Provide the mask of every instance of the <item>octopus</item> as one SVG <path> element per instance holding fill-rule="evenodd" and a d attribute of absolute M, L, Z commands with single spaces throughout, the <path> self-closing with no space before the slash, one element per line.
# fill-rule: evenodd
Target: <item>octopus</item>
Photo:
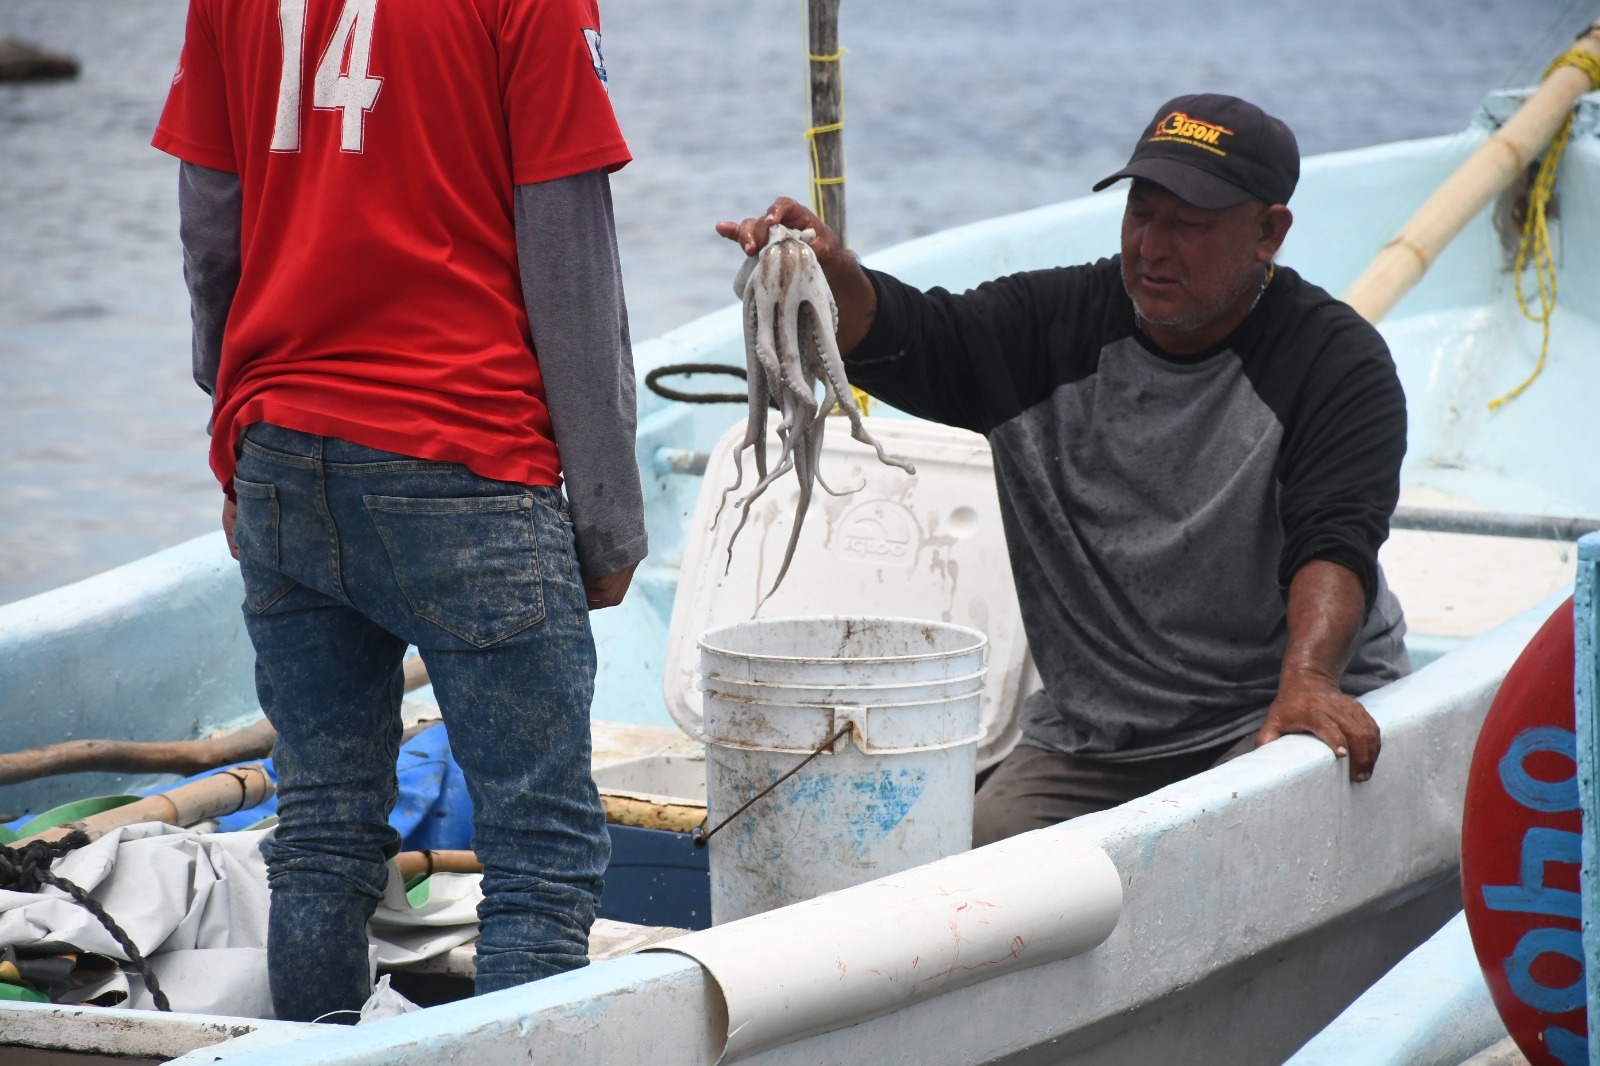
<path fill-rule="evenodd" d="M 762 604 L 776 591 L 789 570 L 816 482 L 832 496 L 849 495 L 865 485 L 837 492 L 822 478 L 819 467 L 827 418 L 836 408 L 847 417 L 853 438 L 872 447 L 880 461 L 916 474 L 911 461 L 888 454 L 866 429 L 847 379 L 836 338 L 839 311 L 811 245 L 816 232 L 772 225 L 766 246 L 743 264 L 734 281 L 734 291 L 742 300 L 748 388 L 748 414 L 745 434 L 734 456 L 735 482 L 724 490 L 713 525 L 744 480 L 743 455 L 753 447 L 757 484 L 734 505 L 742 514 L 728 544 L 728 566 L 732 567 L 733 545 L 749 516 L 750 504 L 777 480 L 792 470 L 799 483 L 798 507 L 780 569 Z M 775 429 L 781 445 L 777 463 L 768 471 L 766 441 L 769 410 L 775 408 L 781 417 Z"/>

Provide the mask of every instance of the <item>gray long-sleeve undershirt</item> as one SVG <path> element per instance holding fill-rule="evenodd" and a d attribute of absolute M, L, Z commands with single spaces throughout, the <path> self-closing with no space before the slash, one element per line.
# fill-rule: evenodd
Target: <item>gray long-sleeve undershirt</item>
<path fill-rule="evenodd" d="M 192 341 L 191 352 L 193 377 L 199 387 L 214 398 L 225 326 L 240 277 L 241 261 L 240 245 L 242 200 L 240 180 L 236 174 L 181 162 L 179 173 L 180 238 L 183 249 L 183 271 L 191 302 Z"/>
<path fill-rule="evenodd" d="M 641 484 L 635 449 L 637 400 L 629 330 L 608 174 L 602 169 L 566 178 L 516 187 L 516 238 L 522 287 L 573 518 L 580 566 L 585 578 L 601 577 L 639 562 L 647 552 Z"/>
<path fill-rule="evenodd" d="M 602 169 L 516 188 L 516 232 L 521 282 L 572 513 L 579 564 L 585 579 L 599 578 L 639 562 L 647 552 L 642 493 L 635 449 L 636 409 L 635 380 L 608 176 Z M 224 328 L 237 287 L 240 270 L 241 193 L 238 175 L 185 162 L 180 165 L 179 203 L 185 279 L 191 298 L 193 376 L 199 387 L 213 395 L 220 363 Z"/>

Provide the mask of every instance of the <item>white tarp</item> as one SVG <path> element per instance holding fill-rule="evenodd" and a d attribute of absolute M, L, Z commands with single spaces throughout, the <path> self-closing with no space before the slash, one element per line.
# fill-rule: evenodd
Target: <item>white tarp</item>
<path fill-rule="evenodd" d="M 148 822 L 116 830 L 53 863 L 52 872 L 88 890 L 148 958 L 174 1011 L 272 1018 L 266 970 L 268 892 L 259 843 L 271 830 L 206 834 Z M 428 901 L 412 909 L 396 875 L 369 927 L 375 965 L 400 966 L 441 954 L 476 937 L 479 875 L 438 875 L 431 879 Z M 26 952 L 92 952 L 126 962 L 126 954 L 94 916 L 52 887 L 35 894 L 0 890 L 0 947 Z M 137 974 L 119 973 L 70 994 L 71 1001 L 85 1001 L 120 989 L 128 994 L 127 1007 L 155 1006 Z"/>

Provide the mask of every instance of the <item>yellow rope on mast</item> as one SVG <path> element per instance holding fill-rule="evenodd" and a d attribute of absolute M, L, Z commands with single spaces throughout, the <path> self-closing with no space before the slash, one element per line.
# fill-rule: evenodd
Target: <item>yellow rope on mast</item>
<path fill-rule="evenodd" d="M 838 71 L 838 122 L 830 122 L 820 126 L 811 124 L 811 95 L 806 93 L 806 125 L 805 136 L 806 148 L 811 156 L 811 208 L 822 221 L 827 222 L 827 216 L 822 211 L 822 186 L 841 186 L 846 183 L 844 174 L 822 174 L 822 159 L 816 151 L 816 141 L 823 133 L 842 133 L 845 128 L 845 67 L 839 66 Z M 806 47 L 805 58 L 813 62 L 840 62 L 845 56 L 843 45 L 831 56 L 820 56 Z"/>
<path fill-rule="evenodd" d="M 834 123 L 813 125 L 809 93 L 807 105 L 807 128 L 803 135 L 807 145 L 810 162 L 810 195 L 812 210 L 822 222 L 828 223 L 821 193 L 823 186 L 842 185 L 845 181 L 844 174 L 823 176 L 816 138 L 824 134 L 840 132 L 844 129 L 844 93 L 841 64 L 839 78 L 840 121 Z M 842 45 L 833 54 L 821 55 L 809 51 L 809 42 L 804 56 L 809 62 L 824 63 L 841 63 L 846 50 Z M 858 409 L 863 414 L 869 413 L 873 400 L 867 393 L 852 385 L 850 387 Z M 836 403 L 832 413 L 838 413 L 840 409 Z"/>
<path fill-rule="evenodd" d="M 1528 207 L 1514 264 L 1515 290 L 1519 309 L 1526 319 L 1542 325 L 1541 350 L 1534 369 L 1521 384 L 1488 404 L 1489 410 L 1496 410 L 1521 394 L 1539 377 L 1547 361 L 1552 319 L 1557 293 L 1557 280 L 1546 210 L 1553 195 L 1560 163 L 1571 134 L 1573 115 L 1569 114 L 1546 150 L 1528 194 Z M 1592 91 L 1600 90 L 1600 60 L 1587 51 L 1574 48 L 1560 56 L 1545 70 L 1544 79 L 1564 65 L 1580 69 L 1589 77 Z M 1523 286 L 1523 274 L 1531 261 L 1538 287 L 1539 313 L 1532 312 Z"/>
<path fill-rule="evenodd" d="M 808 126 L 803 135 L 806 141 L 810 158 L 810 176 L 812 209 L 823 222 L 827 221 L 820 191 L 823 186 L 844 184 L 845 180 L 844 174 L 825 176 L 821 174 L 821 164 L 816 142 L 817 136 L 829 133 L 842 132 L 844 125 L 844 95 L 841 65 L 839 79 L 840 121 L 833 123 L 818 125 L 811 124 L 809 95 L 807 109 Z M 805 54 L 808 61 L 820 63 L 840 63 L 847 49 L 841 47 L 831 55 L 817 55 L 807 50 Z"/>

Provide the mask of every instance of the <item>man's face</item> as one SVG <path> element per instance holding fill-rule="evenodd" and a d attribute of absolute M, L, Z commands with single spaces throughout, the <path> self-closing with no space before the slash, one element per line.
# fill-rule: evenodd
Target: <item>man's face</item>
<path fill-rule="evenodd" d="M 1248 312 L 1247 297 L 1252 299 L 1262 283 L 1262 266 L 1272 258 L 1283 235 L 1274 236 L 1267 216 L 1272 209 L 1257 199 L 1221 211 L 1197 208 L 1152 182 L 1136 179 L 1129 193 L 1121 230 L 1122 270 L 1125 287 L 1145 325 L 1171 335 L 1206 333 L 1208 327 Z"/>

